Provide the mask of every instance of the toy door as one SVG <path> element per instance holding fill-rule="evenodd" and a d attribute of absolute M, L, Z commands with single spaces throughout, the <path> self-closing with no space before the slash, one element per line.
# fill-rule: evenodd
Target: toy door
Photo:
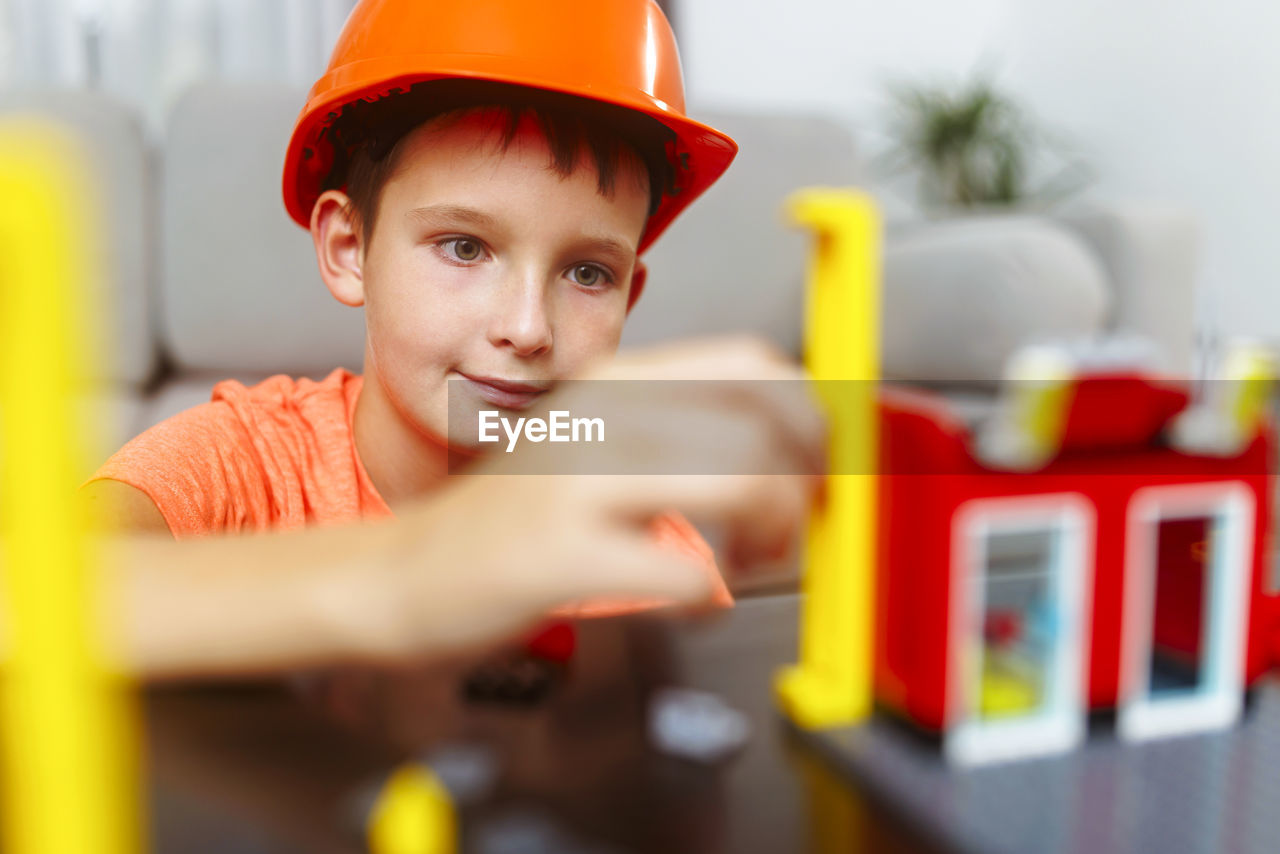
<path fill-rule="evenodd" d="M 1085 728 L 1085 666 L 1088 640 L 1087 621 L 1094 520 L 1092 505 L 1081 495 L 1067 494 L 978 500 L 964 505 L 956 516 L 952 547 L 953 563 L 947 694 L 948 723 L 943 746 L 949 760 L 967 764 L 1004 760 L 1069 750 L 1082 740 Z"/>
<path fill-rule="evenodd" d="M 1238 719 L 1241 706 L 1253 547 L 1255 497 L 1245 484 L 1231 482 L 1144 488 L 1131 501 L 1126 526 L 1125 595 L 1122 674 L 1118 727 L 1123 738 L 1142 739 L 1226 726 Z"/>

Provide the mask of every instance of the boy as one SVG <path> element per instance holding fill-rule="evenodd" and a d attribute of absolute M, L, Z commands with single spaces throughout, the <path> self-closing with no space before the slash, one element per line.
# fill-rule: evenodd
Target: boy
<path fill-rule="evenodd" d="M 84 490 L 127 531 L 169 532 L 178 539 L 230 531 L 283 531 L 397 517 L 403 524 L 357 533 L 347 529 L 288 541 L 216 546 L 201 576 L 211 584 L 219 564 L 319 589 L 322 582 L 302 581 L 308 564 L 336 565 L 315 613 L 299 617 L 297 637 L 326 635 L 309 653 L 303 640 L 282 639 L 289 621 L 233 606 L 239 595 L 220 580 L 235 619 L 272 637 L 259 650 L 269 666 L 313 655 L 389 656 L 491 639 L 530 621 L 543 608 L 595 592 L 622 591 L 699 598 L 720 584 L 705 544 L 681 517 L 659 511 L 670 505 L 741 520 L 767 506 L 780 510 L 747 535 L 770 551 L 787 538 L 802 512 L 805 487 L 737 492 L 725 481 L 658 480 L 646 487 L 597 484 L 588 489 L 537 478 L 482 479 L 449 489 L 459 495 L 427 506 L 451 468 L 476 452 L 449 429 L 449 415 L 474 424 L 479 409 L 534 410 L 563 378 L 630 376 L 635 367 L 603 367 L 645 282 L 638 256 L 728 165 L 736 149 L 731 139 L 684 117 L 682 86 L 670 28 L 652 0 L 597 3 L 502 0 L 365 0 L 352 11 L 329 66 L 301 114 L 286 156 L 283 193 L 289 214 L 312 233 L 321 277 L 337 300 L 366 310 L 365 376 L 336 371 L 320 383 L 275 377 L 250 390 L 230 381 L 215 388 L 213 401 L 158 425 L 114 455 Z M 470 575 L 413 595 L 446 597 L 431 619 L 452 626 L 445 609 L 466 614 L 474 625 L 430 632 L 405 624 L 424 618 L 420 610 L 363 589 L 352 568 L 362 562 L 391 564 L 396 549 L 416 558 L 433 535 L 437 574 L 465 566 Z M 757 346 L 738 342 L 651 355 L 647 377 L 700 377 L 708 365 L 739 378 L 799 377 Z M 144 667 L 160 672 L 240 667 L 253 650 L 195 650 L 200 619 L 175 612 L 164 631 L 130 641 Z M 678 561 L 640 536 L 645 528 L 701 561 L 703 580 L 676 579 Z M 761 441 L 812 458 L 814 431 L 803 442 L 771 436 Z M 545 574 L 497 567 L 540 562 L 530 553 L 543 552 Z M 589 580 L 584 568 L 594 562 L 616 578 Z M 721 402 L 718 417 L 742 421 L 746 416 Z M 508 517 L 513 494 L 523 498 L 522 518 Z M 189 643 L 162 644 L 166 632 L 187 633 Z"/>

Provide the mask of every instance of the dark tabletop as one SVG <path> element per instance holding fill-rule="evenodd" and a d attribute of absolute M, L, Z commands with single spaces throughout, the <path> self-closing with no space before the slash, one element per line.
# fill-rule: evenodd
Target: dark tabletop
<path fill-rule="evenodd" d="M 208 687 L 174 686 L 152 689 L 147 697 L 153 850 L 166 854 L 248 854 L 361 851 L 359 820 L 378 781 L 400 761 L 450 747 L 490 758 L 494 782 L 460 806 L 464 850 L 475 852 L 719 852 L 934 851 L 894 813 L 837 773 L 781 722 L 771 699 L 772 673 L 795 658 L 798 598 L 788 594 L 743 600 L 731 613 L 696 622 L 656 618 L 604 620 L 580 624 L 576 654 L 568 671 L 557 676 L 545 698 L 531 704 L 469 701 L 458 688 L 476 668 L 475 657 L 419 669 L 375 673 L 356 669 L 299 676 L 288 683 Z M 675 684 L 714 693 L 750 718 L 752 736 L 740 751 L 716 763 L 670 757 L 652 748 L 647 735 L 648 708 L 654 691 Z"/>

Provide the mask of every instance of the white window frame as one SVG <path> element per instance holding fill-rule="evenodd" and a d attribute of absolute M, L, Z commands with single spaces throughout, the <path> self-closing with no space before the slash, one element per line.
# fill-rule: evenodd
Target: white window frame
<path fill-rule="evenodd" d="M 1252 573 L 1256 503 L 1254 493 L 1241 481 L 1145 487 L 1133 494 L 1126 520 L 1125 591 L 1118 729 L 1121 738 L 1137 741 L 1228 726 L 1239 718 L 1242 704 L 1245 647 Z M 1152 650 L 1158 521 L 1212 517 L 1216 526 L 1210 568 L 1205 577 L 1207 601 L 1204 605 L 1202 648 L 1203 688 L 1190 695 L 1152 698 L 1149 689 L 1149 662 Z"/>
<path fill-rule="evenodd" d="M 1078 746 L 1085 736 L 1092 583 L 1096 515 L 1093 503 L 1081 493 L 1055 494 L 976 499 L 965 504 L 955 514 L 952 532 L 952 562 L 946 686 L 947 723 L 943 750 L 949 761 L 966 766 L 1065 752 Z M 965 695 L 965 674 L 973 672 L 973 664 L 965 660 L 969 639 L 982 637 L 982 620 L 985 609 L 985 584 L 974 584 L 975 573 L 985 571 L 987 542 L 992 534 L 1056 530 L 1051 579 L 1055 587 L 1057 642 L 1050 671 L 1048 709 L 1022 718 L 983 720 L 970 713 Z"/>

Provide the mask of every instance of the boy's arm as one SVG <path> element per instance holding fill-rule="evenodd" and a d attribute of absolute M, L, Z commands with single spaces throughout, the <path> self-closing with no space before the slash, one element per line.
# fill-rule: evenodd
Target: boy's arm
<path fill-rule="evenodd" d="M 754 342 L 718 342 L 652 351 L 639 361 L 646 379 L 683 379 L 721 375 L 787 380 L 739 387 L 724 401 L 711 394 L 692 402 L 671 383 L 647 383 L 638 391 L 618 383 L 587 383 L 576 394 L 583 411 L 605 411 L 620 401 L 674 425 L 647 475 L 612 476 L 525 474 L 519 454 L 497 457 L 450 489 L 383 522 L 271 534 L 207 537 L 178 542 L 166 535 L 103 536 L 104 637 L 126 669 L 153 677 L 281 670 L 336 660 L 395 660 L 477 646 L 513 636 L 564 603 L 606 596 L 654 597 L 682 605 L 703 602 L 711 592 L 702 561 L 654 542 L 647 525 L 655 516 L 673 509 L 727 528 L 732 554 L 770 555 L 797 531 L 821 467 L 824 428 L 803 393 L 803 374 Z M 84 488 L 100 515 L 120 530 L 161 532 L 165 523 L 144 493 L 123 484 L 102 481 Z M 709 471 L 756 471 L 745 475 L 675 474 L 682 454 L 679 417 L 737 438 L 734 443 L 712 442 L 699 450 Z M 654 436 L 622 417 L 613 423 L 609 445 L 620 461 L 655 452 Z M 785 460 L 789 475 L 765 474 L 761 461 Z M 632 379 L 631 369 L 612 369 L 593 379 Z"/>
<path fill-rule="evenodd" d="M 91 528 L 99 531 L 165 534 L 171 533 L 168 524 L 152 499 L 136 487 L 119 481 L 103 479 L 91 482 L 80 489 L 79 493 L 89 514 Z"/>
<path fill-rule="evenodd" d="M 105 637 L 124 669 L 152 677 L 231 674 L 275 671 L 340 660 L 393 661 L 477 647 L 530 629 L 551 610 L 567 601 L 634 595 L 684 605 L 703 603 L 712 592 L 702 561 L 655 543 L 638 521 L 672 505 L 689 505 L 711 518 L 741 518 L 749 512 L 743 497 L 767 494 L 696 476 L 600 479 L 589 476 L 505 476 L 490 474 L 470 477 L 455 488 L 388 521 L 276 534 L 210 537 L 178 542 L 166 536 L 111 538 L 102 540 Z"/>
<path fill-rule="evenodd" d="M 373 539 L 367 532 L 347 531 L 323 537 L 308 536 L 273 546 L 268 536 L 236 541 L 226 536 L 179 544 L 171 540 L 171 529 L 153 500 L 144 491 L 123 482 L 104 479 L 89 483 L 80 489 L 92 530 L 101 534 L 99 557 L 105 571 L 102 587 L 107 596 L 103 614 L 108 644 L 122 668 L 149 677 L 266 672 L 316 660 L 354 657 L 360 648 L 355 610 L 333 608 L 332 595 L 339 581 L 361 570 L 350 561 L 363 551 L 369 560 Z"/>

